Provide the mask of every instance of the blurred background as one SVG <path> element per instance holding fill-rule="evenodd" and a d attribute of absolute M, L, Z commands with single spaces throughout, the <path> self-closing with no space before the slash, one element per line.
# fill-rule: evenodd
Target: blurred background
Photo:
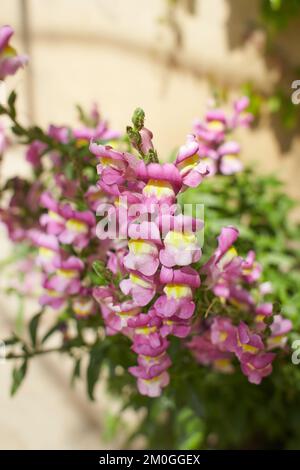
<path fill-rule="evenodd" d="M 135 108 L 140 105 L 146 112 L 146 125 L 153 131 L 155 144 L 162 159 L 166 159 L 171 151 L 183 142 L 192 125 L 194 118 L 203 116 L 210 97 L 229 100 L 247 92 L 251 100 L 251 109 L 257 118 L 252 130 L 240 130 L 236 137 L 242 144 L 242 158 L 245 163 L 255 165 L 257 171 L 274 173 L 284 181 L 287 194 L 300 200 L 300 106 L 292 103 L 292 82 L 300 78 L 300 1 L 293 0 L 150 0 L 0 0 L 0 24 L 10 24 L 16 32 L 13 45 L 30 56 L 30 66 L 8 81 L 9 88 L 14 86 L 20 97 L 20 118 L 46 127 L 49 123 L 73 125 L 76 121 L 75 103 L 87 108 L 94 102 L 99 103 L 101 111 L 115 129 L 124 130 Z M 101 389 L 97 392 L 98 401 L 95 405 L 88 403 L 83 389 L 69 389 L 68 359 L 58 362 L 54 358 L 37 359 L 31 366 L 30 379 L 25 382 L 21 393 L 11 400 L 8 395 L 10 368 L 9 364 L 0 364 L 0 392 L 2 425 L 0 431 L 0 448 L 109 448 L 121 446 L 122 442 L 110 442 L 109 427 L 113 425 L 113 415 L 118 412 L 118 403 L 112 403 Z M 10 176 L 25 169 L 22 152 L 15 148 L 5 161 L 5 174 Z M 1 338 L 8 331 L 16 306 L 3 297 L 0 320 Z M 1 228 L 2 257 L 7 256 L 9 245 Z M 136 418 L 130 415 L 125 419 L 129 428 Z M 300 213 L 296 209 L 294 217 L 300 219 Z"/>

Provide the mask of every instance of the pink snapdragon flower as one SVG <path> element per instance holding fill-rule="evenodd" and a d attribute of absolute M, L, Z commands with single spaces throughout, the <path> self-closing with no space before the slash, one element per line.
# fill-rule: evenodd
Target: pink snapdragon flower
<path fill-rule="evenodd" d="M 260 275 L 261 269 L 257 263 L 254 263 L 254 253 L 250 252 L 245 260 L 239 257 L 233 245 L 238 236 L 238 230 L 232 227 L 226 227 L 221 230 L 221 234 L 218 238 L 218 247 L 214 254 L 202 268 L 201 270 L 206 276 L 206 283 L 213 291 L 215 295 L 225 300 L 225 299 L 237 305 L 243 305 L 247 308 L 252 308 L 254 304 L 254 300 L 250 292 L 243 287 L 243 283 L 252 283 L 256 281 Z"/>
<path fill-rule="evenodd" d="M 284 318 L 280 315 L 274 315 L 273 322 L 270 327 L 271 329 L 271 335 L 268 337 L 267 342 L 268 349 L 279 348 L 284 348 L 287 342 L 287 335 L 292 329 L 292 323 L 288 318 Z"/>
<path fill-rule="evenodd" d="M 27 147 L 26 154 L 26 160 L 35 168 L 40 166 L 41 162 L 41 158 L 42 154 L 47 147 L 48 146 L 44 143 L 37 140 L 35 140 Z"/>
<path fill-rule="evenodd" d="M 146 276 L 136 271 L 131 271 L 129 274 L 129 278 L 122 280 L 120 284 L 120 288 L 125 295 L 131 295 L 135 303 L 140 306 L 144 306 L 148 304 L 154 297 L 156 292 L 157 284 L 155 281 L 154 276 Z"/>
<path fill-rule="evenodd" d="M 196 236 L 194 233 L 188 232 L 183 233 L 176 231 L 169 231 L 164 241 L 164 248 L 160 252 L 160 260 L 163 265 L 167 267 L 180 266 L 187 266 L 198 261 L 201 256 L 201 250 L 197 242 Z"/>
<path fill-rule="evenodd" d="M 231 318 L 221 317 L 215 317 L 212 323 L 210 328 L 211 332 L 211 341 L 215 346 L 216 344 L 221 351 L 235 352 L 237 341 L 237 329 L 232 323 Z"/>
<path fill-rule="evenodd" d="M 80 249 L 85 248 L 88 244 L 92 235 L 93 237 L 96 221 L 94 214 L 90 211 L 78 211 L 73 209 L 69 206 L 65 205 L 62 209 L 61 213 L 65 221 L 63 230 L 59 235 L 59 239 L 61 243 L 72 244 L 76 247 Z"/>
<path fill-rule="evenodd" d="M 241 368 L 243 373 L 247 376 L 250 383 L 256 384 L 260 384 L 263 378 L 266 377 L 272 373 L 272 363 L 276 355 L 273 353 L 268 353 L 262 352 L 256 355 L 250 354 L 244 355 L 241 362 Z"/>
<path fill-rule="evenodd" d="M 145 183 L 142 193 L 145 198 L 149 198 L 156 204 L 164 202 L 171 205 L 175 200 L 177 193 L 182 189 L 182 179 L 176 166 L 171 163 L 160 164 L 156 163 L 151 163 L 147 165 L 141 160 L 135 167 L 136 177 Z"/>
<path fill-rule="evenodd" d="M 153 362 L 152 361 L 152 365 L 147 368 L 140 366 L 134 366 L 129 368 L 129 372 L 137 378 L 137 386 L 139 391 L 142 395 L 146 395 L 150 397 L 157 397 L 161 395 L 163 389 L 169 385 L 170 379 L 168 372 L 165 370 L 169 367 L 169 363 L 166 359 L 164 363 L 155 364 L 155 359 L 151 358 Z"/>
<path fill-rule="evenodd" d="M 49 211 L 40 217 L 40 224 L 45 227 L 48 234 L 58 235 L 64 230 L 65 221 L 61 213 L 61 207 L 59 203 L 55 200 L 49 192 L 44 192 L 41 196 L 40 201 L 41 205 Z"/>
<path fill-rule="evenodd" d="M 10 39 L 14 33 L 13 29 L 9 26 L 2 26 L 0 29 L 0 80 L 4 80 L 6 76 L 10 75 L 14 75 L 18 69 L 24 66 L 28 61 L 27 56 L 23 55 L 17 55 L 16 51 L 9 43 Z"/>
<path fill-rule="evenodd" d="M 190 134 L 187 138 L 187 141 L 185 145 L 181 146 L 178 152 L 175 163 L 182 177 L 183 184 L 188 187 L 196 187 L 202 182 L 203 178 L 209 174 L 210 170 L 209 165 L 207 165 L 200 159 L 199 150 L 199 144 L 196 140 L 194 135 Z"/>
<path fill-rule="evenodd" d="M 232 363 L 234 356 L 232 353 L 225 351 L 220 350 L 218 346 L 212 343 L 210 333 L 210 331 L 208 331 L 203 334 L 198 336 L 194 336 L 187 344 L 188 348 L 190 349 L 196 360 L 196 361 L 205 366 L 211 365 L 213 369 L 225 373 L 232 373 L 234 369 Z"/>
<path fill-rule="evenodd" d="M 196 271 L 189 267 L 174 270 L 163 266 L 160 273 L 160 282 L 166 286 L 163 289 L 165 295 L 161 295 L 156 301 L 154 305 L 158 315 L 164 318 L 175 317 L 186 320 L 193 315 L 195 307 L 193 300 L 193 289 L 200 287 L 200 277 Z"/>
<path fill-rule="evenodd" d="M 91 153 L 99 158 L 100 162 L 97 166 L 97 171 L 101 178 L 98 183 L 100 188 L 109 195 L 118 197 L 125 190 L 136 186 L 136 182 L 133 178 L 134 174 L 128 162 L 126 154 L 115 150 L 111 146 L 105 145 L 99 145 L 93 142 L 92 142 L 89 147 Z"/>
<path fill-rule="evenodd" d="M 56 236 L 49 234 L 47 234 L 39 230 L 32 229 L 28 233 L 28 237 L 32 244 L 39 248 L 37 259 L 36 257 L 37 265 L 39 266 L 46 272 L 52 272 L 56 270 L 56 266 L 60 259 L 60 249 L 58 240 Z"/>
<path fill-rule="evenodd" d="M 151 276 L 155 274 L 159 265 L 159 248 L 161 244 L 160 233 L 158 226 L 153 222 L 144 221 L 140 224 L 136 223 L 130 223 L 128 230 L 128 234 L 130 238 L 128 242 L 129 253 L 124 258 L 124 266 L 129 270 L 135 270 L 146 276 Z"/>
<path fill-rule="evenodd" d="M 67 144 L 70 140 L 69 135 L 70 131 L 69 130 L 66 126 L 58 126 L 51 124 L 48 129 L 48 135 L 58 142 L 63 144 Z"/>
<path fill-rule="evenodd" d="M 60 242 L 67 244 L 72 244 L 77 248 L 81 249 L 87 246 L 91 237 L 94 233 L 96 222 L 94 214 L 90 211 L 78 211 L 74 209 L 68 204 L 60 204 L 48 193 L 43 193 L 41 197 L 41 204 L 48 209 L 48 213 L 42 215 L 40 219 L 41 225 L 46 227 L 47 233 L 57 235 Z"/>

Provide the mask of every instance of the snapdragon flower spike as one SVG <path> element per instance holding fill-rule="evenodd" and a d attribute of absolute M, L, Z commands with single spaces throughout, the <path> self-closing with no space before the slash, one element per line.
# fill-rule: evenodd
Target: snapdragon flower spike
<path fill-rule="evenodd" d="M 119 152 L 111 147 L 90 143 L 90 149 L 101 161 L 97 169 L 100 176 L 99 187 L 114 201 L 114 207 L 107 217 L 117 217 L 116 227 L 124 229 L 128 239 L 128 252 L 122 257 L 122 263 L 128 274 L 128 278 L 123 279 L 119 285 L 123 294 L 130 296 L 139 313 L 126 316 L 126 321 L 121 321 L 119 313 L 124 311 L 123 305 L 116 313 L 117 302 L 113 294 L 109 301 L 99 298 L 105 323 L 112 332 L 117 330 L 133 338 L 133 350 L 138 354 L 138 366 L 129 370 L 138 378 L 138 387 L 142 393 L 152 396 L 160 394 L 162 389 L 168 382 L 166 351 L 168 344 L 167 337 L 173 335 L 182 338 L 187 336 L 191 330 L 190 319 L 194 311 L 193 292 L 200 284 L 199 275 L 189 266 L 200 259 L 201 253 L 197 238 L 197 231 L 204 225 L 201 221 L 181 215 L 175 215 L 177 210 L 177 195 L 189 186 L 197 186 L 207 172 L 199 163 L 198 144 L 193 136 L 189 138 L 185 148 L 181 149 L 176 163 L 159 164 L 151 158 L 151 152 L 155 153 L 153 148 L 151 131 L 142 126 L 138 129 L 140 140 L 132 142 L 142 159 L 125 152 Z M 127 226 L 122 221 L 122 210 L 127 210 L 128 218 Z M 147 357 L 156 358 L 151 360 L 151 370 L 147 366 Z M 164 367 L 161 375 L 161 364 L 159 358 L 162 354 Z M 154 306 L 149 310 L 148 306 L 154 299 Z M 142 314 L 142 310 L 148 310 L 148 314 Z M 157 293 L 162 295 L 155 300 Z M 158 371 L 154 373 L 153 364 Z M 153 382 L 155 391 L 151 389 Z"/>
<path fill-rule="evenodd" d="M 253 116 L 249 113 L 244 112 L 249 104 L 248 98 L 244 97 L 234 103 L 234 107 L 233 114 L 228 116 L 222 110 L 216 109 L 209 110 L 205 116 L 204 122 L 197 120 L 194 125 L 194 132 L 199 145 L 198 154 L 202 162 L 203 167 L 205 164 L 209 172 L 209 176 L 219 173 L 229 175 L 240 172 L 243 168 L 243 164 L 239 158 L 240 148 L 236 141 L 226 141 L 227 134 L 237 127 L 241 126 L 246 127 L 251 123 Z"/>
<path fill-rule="evenodd" d="M 2 26 L 0 29 L 0 80 L 4 80 L 6 76 L 15 74 L 19 68 L 23 67 L 28 61 L 28 57 L 25 55 L 17 55 L 16 50 L 8 43 L 15 31 L 9 26 Z"/>
<path fill-rule="evenodd" d="M 206 274 L 206 283 L 213 291 L 216 296 L 220 297 L 222 301 L 227 300 L 238 306 L 243 306 L 247 309 L 254 309 L 254 300 L 250 292 L 243 287 L 243 283 L 252 283 L 256 281 L 260 267 L 253 264 L 254 260 L 252 252 L 245 261 L 239 257 L 233 245 L 238 236 L 238 231 L 232 227 L 226 227 L 221 230 L 221 234 L 218 238 L 218 247 L 214 254 L 202 268 L 201 272 Z"/>

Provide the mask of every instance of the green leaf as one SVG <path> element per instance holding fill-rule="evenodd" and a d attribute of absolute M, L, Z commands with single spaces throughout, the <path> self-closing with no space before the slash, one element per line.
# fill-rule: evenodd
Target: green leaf
<path fill-rule="evenodd" d="M 34 315 L 29 324 L 29 331 L 32 344 L 35 348 L 36 345 L 37 335 L 37 330 L 39 323 L 41 317 L 44 312 L 42 311 Z"/>
<path fill-rule="evenodd" d="M 22 383 L 25 377 L 27 370 L 27 360 L 25 360 L 19 368 L 15 367 L 13 370 L 12 375 L 12 383 L 10 392 L 11 396 L 14 396 L 18 390 Z"/>
<path fill-rule="evenodd" d="M 88 366 L 87 371 L 87 389 L 88 395 L 91 400 L 94 400 L 94 389 L 97 382 L 99 378 L 101 368 L 104 357 L 104 350 L 106 346 L 102 342 L 97 342 L 92 348 L 90 352 L 90 357 Z"/>
<path fill-rule="evenodd" d="M 80 378 L 81 366 L 81 358 L 79 358 L 75 360 L 74 367 L 71 378 L 71 385 L 73 386 L 78 378 Z"/>
<path fill-rule="evenodd" d="M 8 98 L 8 104 L 10 113 L 13 119 L 16 117 L 15 103 L 16 101 L 17 96 L 15 91 L 13 90 L 10 94 Z"/>

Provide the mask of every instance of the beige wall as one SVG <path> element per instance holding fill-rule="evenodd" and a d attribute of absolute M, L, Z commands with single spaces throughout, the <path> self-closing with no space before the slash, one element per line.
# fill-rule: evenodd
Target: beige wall
<path fill-rule="evenodd" d="M 177 10 L 177 19 L 182 30 L 183 47 L 174 46 L 174 36 L 166 25 L 167 0 L 27 0 L 26 4 L 31 57 L 30 74 L 31 93 L 28 107 L 24 102 L 24 116 L 32 115 L 43 124 L 53 121 L 57 123 L 74 122 L 75 117 L 74 104 L 78 103 L 87 106 L 94 101 L 99 101 L 104 115 L 108 116 L 114 127 L 124 129 L 135 106 L 141 106 L 146 110 L 147 124 L 154 132 L 156 144 L 162 158 L 183 141 L 195 116 L 201 116 L 211 92 L 211 81 L 228 86 L 233 95 L 237 93 L 239 84 L 251 79 L 260 90 L 268 91 L 278 79 L 278 69 L 267 64 L 260 50 L 251 42 L 242 43 L 241 39 L 245 31 L 245 26 L 257 17 L 259 0 L 196 0 L 196 15 L 190 15 L 182 8 Z M 270 123 L 269 116 L 265 116 L 262 125 L 252 132 L 241 132 L 239 137 L 243 145 L 243 160 L 258 162 L 261 171 L 270 170 L 279 174 L 288 182 L 287 189 L 290 194 L 300 198 L 300 187 L 298 183 L 300 175 L 300 138 L 296 134 L 284 149 Z M 21 0 L 1 0 L 0 23 L 8 22 L 16 28 L 19 42 L 24 42 L 24 7 L 22 18 Z M 292 63 L 296 63 L 298 57 L 299 23 L 295 23 L 280 40 L 280 52 Z M 18 89 L 27 88 L 19 82 L 26 79 L 18 75 Z"/>

